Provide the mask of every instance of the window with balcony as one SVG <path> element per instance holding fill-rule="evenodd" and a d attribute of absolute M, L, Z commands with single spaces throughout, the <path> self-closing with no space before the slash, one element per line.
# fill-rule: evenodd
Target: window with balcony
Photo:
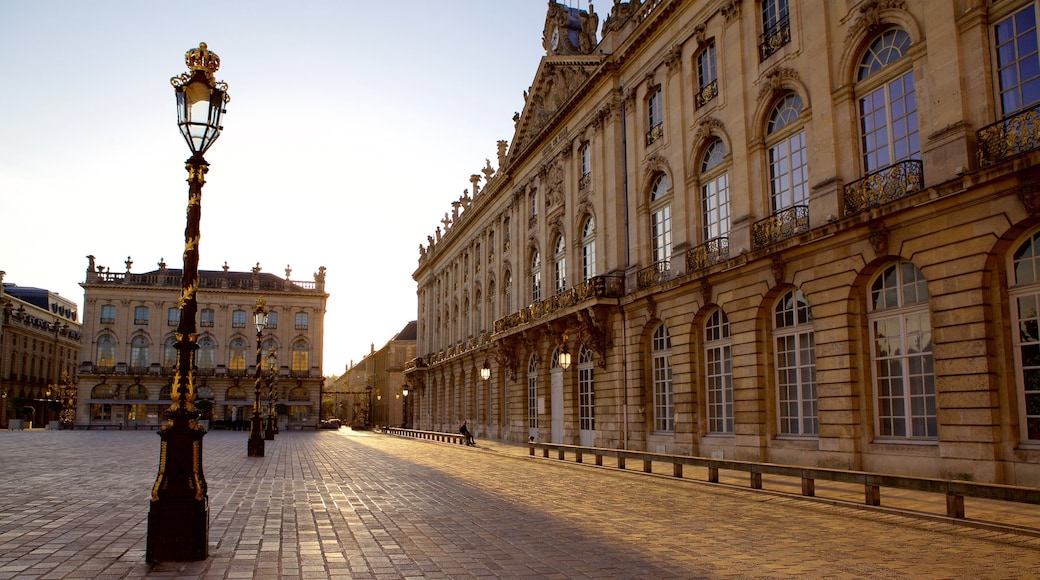
<path fill-rule="evenodd" d="M 730 225 L 730 206 L 727 168 L 724 165 L 726 151 L 724 143 L 719 139 L 714 139 L 706 149 L 702 158 L 701 169 L 701 180 L 703 223 L 703 236 L 705 241 L 728 236 Z"/>
<path fill-rule="evenodd" d="M 167 309 L 167 326 L 174 327 L 178 326 L 180 321 L 180 309 L 176 307 L 172 307 Z"/>
<path fill-rule="evenodd" d="M 734 401 L 732 359 L 732 344 L 728 319 L 723 309 L 715 309 L 708 318 L 704 326 L 705 374 L 708 432 L 715 434 L 734 434 Z"/>
<path fill-rule="evenodd" d="M 136 306 L 134 310 L 134 325 L 147 325 L 149 321 L 149 308 L 146 306 Z"/>
<path fill-rule="evenodd" d="M 200 327 L 214 327 L 215 314 L 214 310 L 209 308 L 203 308 L 200 312 Z M 178 316 L 179 319 L 179 313 Z"/>
<path fill-rule="evenodd" d="M 909 35 L 903 30 L 895 28 L 884 32 L 872 42 L 860 62 L 857 83 L 861 139 L 864 168 L 867 174 L 901 161 L 920 158 L 920 147 L 914 76 L 910 59 L 903 59 L 912 44 Z"/>
<path fill-rule="evenodd" d="M 268 314 L 267 319 L 267 324 L 266 329 L 271 329 L 269 330 L 277 329 L 278 323 L 278 313 L 272 309 Z"/>
<path fill-rule="evenodd" d="M 295 330 L 307 330 L 309 327 L 309 318 L 308 313 L 304 312 L 299 312 L 295 314 L 295 322 L 294 326 Z"/>
<path fill-rule="evenodd" d="M 588 216 L 584 221 L 582 225 L 582 270 L 583 280 L 586 282 L 597 275 L 596 264 L 596 236 L 595 221 L 592 216 Z"/>
<path fill-rule="evenodd" d="M 497 297 L 496 292 L 497 288 L 493 280 L 489 282 L 487 297 L 487 309 L 489 324 L 493 324 L 497 317 L 498 312 L 496 307 Z"/>
<path fill-rule="evenodd" d="M 1038 52 L 1037 4 L 1030 1 L 1024 8 L 997 22 L 993 31 L 996 51 L 997 77 L 1002 113 L 1006 116 L 1040 104 L 1040 56 Z"/>
<path fill-rule="evenodd" d="M 921 271 L 911 262 L 902 262 L 885 267 L 871 284 L 868 304 L 874 376 L 876 419 L 876 434 L 879 439 L 936 440 L 938 435 L 930 317 L 927 283 Z"/>
<path fill-rule="evenodd" d="M 245 310 L 234 310 L 232 313 L 232 328 L 245 328 L 247 319 L 247 314 Z"/>
<path fill-rule="evenodd" d="M 196 356 L 196 366 L 200 369 L 211 369 L 215 368 L 215 350 L 216 346 L 214 340 L 209 337 L 203 337 L 198 340 L 198 348 Z"/>
<path fill-rule="evenodd" d="M 96 365 L 103 369 L 113 369 L 115 365 L 115 356 L 116 340 L 110 335 L 106 334 L 99 337 L 96 344 Z"/>
<path fill-rule="evenodd" d="M 647 120 L 649 129 L 646 134 L 646 145 L 648 146 L 660 140 L 663 136 L 663 94 L 660 86 L 650 88 L 647 100 Z"/>
<path fill-rule="evenodd" d="M 298 340 L 292 344 L 292 351 L 291 370 L 295 373 L 305 373 L 309 371 L 309 346 L 307 342 L 302 340 Z"/>
<path fill-rule="evenodd" d="M 246 370 L 246 363 L 247 345 L 245 340 L 241 337 L 237 337 L 230 342 L 229 349 L 229 358 L 228 367 L 229 371 L 234 371 L 241 372 Z"/>
<path fill-rule="evenodd" d="M 541 265 L 540 254 L 536 248 L 533 252 L 530 264 L 531 296 L 531 302 L 533 303 L 541 300 Z"/>
<path fill-rule="evenodd" d="M 653 419 L 654 431 L 660 433 L 674 431 L 673 377 L 671 362 L 671 346 L 670 335 L 665 325 L 661 323 L 654 333 L 651 344 L 651 378 L 653 402 Z"/>
<path fill-rule="evenodd" d="M 718 95 L 718 83 L 716 63 L 716 54 L 715 41 L 711 40 L 698 54 L 696 59 L 697 61 L 698 81 L 699 85 L 696 99 L 698 108 L 704 106 Z"/>
<path fill-rule="evenodd" d="M 591 183 L 591 152 L 589 143 L 586 142 L 581 145 L 580 150 L 580 163 L 579 190 L 584 190 L 588 189 Z"/>
<path fill-rule="evenodd" d="M 102 305 L 100 308 L 100 324 L 106 325 L 106 324 L 110 325 L 115 323 L 116 317 L 115 305 Z"/>
<path fill-rule="evenodd" d="M 791 40 L 790 19 L 788 0 L 762 0 L 762 6 L 761 23 L 763 32 L 760 41 L 760 61 L 766 60 Z"/>
<path fill-rule="evenodd" d="M 131 346 L 131 360 L 130 365 L 135 373 L 145 372 L 149 365 L 149 342 L 146 337 L 139 335 L 131 339 L 130 348 Z"/>
<path fill-rule="evenodd" d="M 657 178 L 651 190 L 650 203 L 650 223 L 651 259 L 652 263 L 666 263 L 670 259 L 672 238 L 671 225 L 671 185 L 667 174 L 661 173 Z"/>
<path fill-rule="evenodd" d="M 553 259 L 554 267 L 554 276 L 555 294 L 561 293 L 567 289 L 566 270 L 566 243 L 563 235 L 557 235 L 554 247 L 554 255 Z"/>
<path fill-rule="evenodd" d="M 805 131 L 799 118 L 803 108 L 802 99 L 795 93 L 788 93 L 775 105 L 770 114 L 767 129 L 767 141 L 769 145 L 769 175 L 772 198 L 772 208 L 775 212 L 807 203 L 809 194 L 808 187 L 807 161 Z"/>
<path fill-rule="evenodd" d="M 818 435 L 818 405 L 817 401 L 814 334 L 811 310 L 803 293 L 799 290 L 790 290 L 778 301 L 774 310 L 775 365 L 777 393 L 778 430 L 781 435 L 792 436 L 814 437 Z"/>
<path fill-rule="evenodd" d="M 512 313 L 514 307 L 512 297 L 512 279 L 511 274 L 508 270 L 505 274 L 503 289 L 503 298 L 504 314 L 508 314 Z"/>
<path fill-rule="evenodd" d="M 163 355 L 163 367 L 167 369 L 175 368 L 177 360 L 176 338 L 172 336 L 164 340 Z"/>

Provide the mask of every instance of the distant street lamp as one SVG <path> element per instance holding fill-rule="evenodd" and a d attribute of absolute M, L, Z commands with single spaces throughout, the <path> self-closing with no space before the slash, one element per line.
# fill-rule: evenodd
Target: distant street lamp
<path fill-rule="evenodd" d="M 269 312 L 264 299 L 259 297 L 254 308 L 254 322 L 257 330 L 255 372 L 255 392 L 254 405 L 250 433 L 248 441 L 248 457 L 264 457 L 265 443 L 261 412 L 262 360 L 262 334 L 267 325 Z"/>
<path fill-rule="evenodd" d="M 402 394 L 404 398 L 402 402 L 402 422 L 404 423 L 403 428 L 411 428 L 411 422 L 409 414 L 408 398 L 410 390 L 406 387 L 402 389 Z"/>
<path fill-rule="evenodd" d="M 177 360 L 171 395 L 171 405 L 165 412 L 166 421 L 159 433 L 162 440 L 157 478 L 152 488 L 146 540 L 146 561 L 151 564 L 167 561 L 198 561 L 208 558 L 208 493 L 203 471 L 202 439 L 206 431 L 197 424 L 195 355 L 197 350 L 196 330 L 201 194 L 208 165 L 203 156 L 222 131 L 220 123 L 228 97 L 226 83 L 214 81 L 214 75 L 220 64 L 219 57 L 208 50 L 204 42 L 188 51 L 185 58 L 189 71 L 171 79 L 177 99 L 178 126 L 192 153 L 186 164 L 189 186 L 180 302 L 180 318 L 176 334 Z"/>

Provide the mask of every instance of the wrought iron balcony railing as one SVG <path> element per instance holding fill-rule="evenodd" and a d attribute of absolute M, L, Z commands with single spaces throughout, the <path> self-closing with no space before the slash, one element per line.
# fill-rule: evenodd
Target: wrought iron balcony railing
<path fill-rule="evenodd" d="M 809 230 L 809 217 L 808 206 L 799 205 L 781 210 L 766 218 L 755 222 L 752 229 L 752 240 L 753 248 L 756 249 L 764 247 Z"/>
<path fill-rule="evenodd" d="M 729 250 L 728 237 L 719 237 L 709 240 L 702 244 L 687 251 L 686 256 L 687 268 L 687 272 L 695 272 L 709 267 L 729 258 Z"/>
<path fill-rule="evenodd" d="M 873 207 L 877 207 L 906 196 L 923 188 L 923 163 L 918 160 L 906 160 L 872 173 L 844 186 L 844 215 L 851 215 Z"/>
<path fill-rule="evenodd" d="M 661 283 L 669 279 L 670 275 L 670 264 L 668 260 L 661 260 L 637 272 L 637 288 L 642 289 L 647 288 Z"/>
<path fill-rule="evenodd" d="M 696 97 L 698 108 L 703 106 L 718 95 L 718 83 L 716 79 L 709 84 L 701 88 Z"/>
<path fill-rule="evenodd" d="M 1040 148 L 1040 104 L 978 130 L 977 134 L 978 152 L 980 165 L 984 167 L 1004 160 L 1019 154 L 1035 150 Z"/>
<path fill-rule="evenodd" d="M 791 34 L 790 21 L 789 16 L 785 18 L 772 27 L 766 30 L 760 37 L 760 61 L 764 61 L 782 47 L 791 41 Z"/>
<path fill-rule="evenodd" d="M 518 311 L 499 319 L 494 322 L 494 332 L 500 332 L 523 325 L 571 306 L 599 298 L 618 298 L 624 295 L 624 278 L 620 276 L 596 276 L 583 283 L 543 300 L 538 301 Z"/>
<path fill-rule="evenodd" d="M 659 123 L 650 128 L 650 129 L 646 134 L 646 145 L 648 146 L 652 144 L 663 137 L 663 132 L 664 132 L 662 123 Z"/>

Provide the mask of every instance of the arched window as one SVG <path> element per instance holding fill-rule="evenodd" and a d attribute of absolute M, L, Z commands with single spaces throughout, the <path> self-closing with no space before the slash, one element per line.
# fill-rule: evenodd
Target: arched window
<path fill-rule="evenodd" d="M 730 209 L 728 181 L 728 173 L 723 165 L 723 161 L 726 154 L 725 144 L 717 138 L 710 143 L 704 153 L 701 165 L 701 181 L 703 224 L 703 238 L 705 242 L 716 238 L 727 237 L 730 227 Z"/>
<path fill-rule="evenodd" d="M 489 320 L 488 327 L 493 327 L 494 323 L 497 319 L 496 296 L 496 286 L 494 281 L 489 281 L 487 297 L 487 313 Z"/>
<path fill-rule="evenodd" d="M 163 356 L 163 367 L 167 369 L 171 369 L 176 366 L 177 359 L 176 340 L 175 336 L 170 336 L 164 341 Z"/>
<path fill-rule="evenodd" d="M 309 347 L 306 341 L 302 340 L 297 340 L 292 347 L 292 365 L 291 370 L 294 372 L 305 372 L 309 370 Z"/>
<path fill-rule="evenodd" d="M 247 345 L 245 340 L 240 337 L 236 337 L 230 342 L 229 364 L 228 368 L 232 371 L 244 371 L 246 368 L 246 355 Z"/>
<path fill-rule="evenodd" d="M 475 291 L 473 304 L 474 308 L 474 313 L 475 331 L 479 333 L 485 331 L 487 328 L 482 317 L 483 311 L 483 305 L 482 294 L 479 288 Z"/>
<path fill-rule="evenodd" d="M 1034 233 L 1014 251 L 1010 267 L 1009 295 L 1012 308 L 1014 355 L 1018 405 L 1022 440 L 1040 441 L 1040 231 Z"/>
<path fill-rule="evenodd" d="M 278 358 L 278 352 L 279 348 L 276 340 L 272 338 L 264 338 L 262 344 L 262 357 L 268 357 L 269 354 L 273 352 L 275 356 L 276 362 Z"/>
<path fill-rule="evenodd" d="M 107 421 L 112 419 L 112 404 L 108 403 L 91 403 L 91 419 L 97 421 Z M 115 391 L 110 385 L 103 383 L 94 387 L 91 391 L 91 399 L 100 400 L 115 399 Z"/>
<path fill-rule="evenodd" d="M 651 259 L 653 263 L 667 263 L 671 255 L 671 209 L 670 205 L 671 199 L 670 193 L 671 185 L 667 174 L 661 173 L 657 178 L 651 190 L 650 203 L 650 225 Z"/>
<path fill-rule="evenodd" d="M 503 314 L 509 314 L 513 312 L 512 287 L 512 280 L 511 273 L 507 271 L 504 278 L 503 292 L 504 304 L 504 309 Z"/>
<path fill-rule="evenodd" d="M 580 354 L 580 358 L 577 366 L 578 374 L 578 395 L 579 429 L 583 431 L 591 431 L 595 429 L 595 399 L 594 376 L 594 354 L 590 348 L 583 347 Z"/>
<path fill-rule="evenodd" d="M 131 361 L 130 366 L 134 369 L 138 370 L 145 369 L 149 366 L 149 341 L 145 336 L 139 335 L 131 338 Z"/>
<path fill-rule="evenodd" d="M 225 400 L 232 401 L 240 401 L 246 399 L 245 390 L 241 387 L 236 385 L 228 388 L 225 396 Z"/>
<path fill-rule="evenodd" d="M 295 387 L 290 390 L 288 396 L 288 400 L 296 402 L 309 401 L 309 398 L 306 389 L 302 387 Z"/>
<path fill-rule="evenodd" d="M 147 400 L 148 398 L 147 391 L 143 385 L 139 384 L 133 384 L 128 387 L 125 395 L 125 399 L 130 400 Z"/>
<path fill-rule="evenodd" d="M 857 81 L 857 88 L 864 169 L 869 173 L 901 161 L 920 158 L 920 148 L 914 76 L 909 59 L 903 59 L 911 44 L 910 36 L 903 30 L 896 28 L 883 32 L 872 42 L 860 62 Z"/>
<path fill-rule="evenodd" d="M 868 320 L 870 324 L 876 407 L 876 434 L 881 438 L 920 439 L 936 439 L 938 435 L 930 318 L 927 283 L 921 271 L 911 262 L 902 262 L 887 267 L 875 278 L 870 287 Z"/>
<path fill-rule="evenodd" d="M 110 335 L 105 334 L 98 338 L 97 342 L 96 365 L 102 368 L 113 368 L 115 364 L 115 339 Z"/>
<path fill-rule="evenodd" d="M 588 216 L 585 220 L 582 226 L 582 268 L 583 280 L 587 281 L 597 275 L 596 270 L 596 240 L 595 221 L 592 216 Z"/>
<path fill-rule="evenodd" d="M 215 341 L 210 337 L 203 337 L 198 340 L 198 349 L 196 357 L 196 366 L 200 369 L 213 369 L 215 366 Z"/>
<path fill-rule="evenodd" d="M 732 343 L 728 318 L 723 310 L 716 308 L 706 320 L 704 329 L 705 375 L 708 433 L 734 434 L 734 401 L 732 363 Z"/>
<path fill-rule="evenodd" d="M 126 410 L 126 419 L 129 421 L 145 421 L 147 418 L 147 404 L 128 404 Z M 144 386 L 139 384 L 133 384 L 128 387 L 124 398 L 129 401 L 133 401 L 148 400 L 147 392 Z"/>
<path fill-rule="evenodd" d="M 115 399 L 115 391 L 110 385 L 103 383 L 95 386 L 91 391 L 91 399 Z"/>
<path fill-rule="evenodd" d="M 566 272 L 566 243 L 563 235 L 558 235 L 554 245 L 554 273 L 555 293 L 558 294 L 567 289 Z"/>
<path fill-rule="evenodd" d="M 530 263 L 531 287 L 531 303 L 541 300 L 541 266 L 540 253 L 536 250 L 534 250 Z"/>
<path fill-rule="evenodd" d="M 529 360 L 527 377 L 528 393 L 527 401 L 528 403 L 528 426 L 530 430 L 534 430 L 538 428 L 538 399 L 537 376 L 537 360 L 536 356 L 532 355 Z"/>
<path fill-rule="evenodd" d="M 818 436 L 818 411 L 816 390 L 814 334 L 811 311 L 802 290 L 791 290 L 781 297 L 774 309 L 774 330 L 779 434 L 790 436 Z"/>
<path fill-rule="evenodd" d="M 799 205 L 806 205 L 809 199 L 805 129 L 801 125 L 800 115 L 803 109 L 803 104 L 800 96 L 793 92 L 787 94 L 777 102 L 770 114 L 767 129 L 767 140 L 769 159 L 769 176 L 772 200 L 772 208 L 774 213 Z"/>
<path fill-rule="evenodd" d="M 586 142 L 581 145 L 579 153 L 580 165 L 579 190 L 583 190 L 588 189 L 591 183 L 591 156 L 590 145 Z"/>
<path fill-rule="evenodd" d="M 672 369 L 670 360 L 671 350 L 670 336 L 665 324 L 660 324 L 653 335 L 651 346 L 651 378 L 653 397 L 653 419 L 655 432 L 670 432 L 674 430 L 673 386 L 672 375 Z"/>

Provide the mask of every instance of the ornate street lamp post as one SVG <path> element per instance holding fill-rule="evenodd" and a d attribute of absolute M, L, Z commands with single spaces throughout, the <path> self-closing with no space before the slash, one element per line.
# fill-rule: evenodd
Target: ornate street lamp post
<path fill-rule="evenodd" d="M 255 372 L 255 394 L 250 433 L 248 441 L 248 457 L 264 457 L 265 446 L 261 412 L 262 360 L 262 334 L 267 324 L 268 312 L 264 299 L 259 297 L 254 308 L 254 322 L 257 330 Z"/>
<path fill-rule="evenodd" d="M 205 431 L 197 424 L 195 359 L 197 348 L 196 326 L 201 199 L 201 192 L 208 167 L 203 155 L 218 137 L 222 128 L 220 123 L 228 97 L 226 83 L 215 81 L 213 75 L 220 65 L 219 57 L 208 50 L 204 42 L 188 51 L 185 58 L 189 71 L 171 79 L 177 99 L 178 126 L 192 153 L 186 164 L 189 185 L 180 304 L 180 318 L 176 334 L 177 360 L 171 395 L 172 403 L 165 413 L 166 422 L 158 433 L 162 440 L 157 478 L 152 488 L 146 540 L 146 561 L 151 564 L 167 561 L 196 561 L 208 558 L 208 504 L 207 485 L 203 474 L 202 441 Z"/>

